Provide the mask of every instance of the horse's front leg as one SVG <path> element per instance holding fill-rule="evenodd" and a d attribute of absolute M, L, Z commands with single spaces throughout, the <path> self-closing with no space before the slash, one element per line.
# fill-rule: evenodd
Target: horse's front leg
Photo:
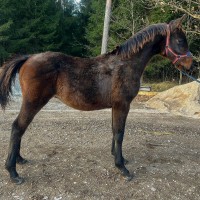
<path fill-rule="evenodd" d="M 128 180 L 130 180 L 132 177 L 129 172 L 126 168 L 124 164 L 124 159 L 122 153 L 122 145 L 124 134 L 126 119 L 129 111 L 130 105 L 131 104 L 122 105 L 118 105 L 120 104 L 113 106 L 112 111 L 112 123 L 113 137 L 112 150 L 112 154 L 114 154 L 115 160 L 115 165 L 120 171 L 123 176 Z"/>
<path fill-rule="evenodd" d="M 115 142 L 114 135 L 113 135 L 111 149 L 111 153 L 114 157 L 115 155 Z M 128 160 L 123 157 L 124 162 L 125 166 L 128 162 Z"/>

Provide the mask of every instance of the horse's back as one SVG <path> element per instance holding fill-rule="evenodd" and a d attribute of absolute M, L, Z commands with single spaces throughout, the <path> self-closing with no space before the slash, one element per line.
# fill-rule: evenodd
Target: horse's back
<path fill-rule="evenodd" d="M 54 96 L 58 97 L 61 101 L 70 106 L 80 110 L 93 110 L 105 108 L 110 107 L 111 83 L 111 79 L 107 72 L 102 72 L 99 66 L 100 65 L 98 59 L 82 58 L 69 56 L 62 53 L 54 52 L 47 52 L 43 53 L 37 54 L 31 56 L 23 65 L 20 70 L 20 82 L 22 89 L 22 93 L 29 98 L 44 98 L 47 96 Z"/>

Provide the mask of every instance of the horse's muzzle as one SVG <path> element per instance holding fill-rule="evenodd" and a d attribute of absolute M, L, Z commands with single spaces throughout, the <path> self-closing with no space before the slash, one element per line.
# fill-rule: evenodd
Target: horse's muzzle
<path fill-rule="evenodd" d="M 192 57 L 186 57 L 182 58 L 179 60 L 178 61 L 176 64 L 180 70 L 181 67 L 181 69 L 184 68 L 187 70 L 192 70 L 193 66 L 193 64 L 192 66 L 193 61 Z"/>

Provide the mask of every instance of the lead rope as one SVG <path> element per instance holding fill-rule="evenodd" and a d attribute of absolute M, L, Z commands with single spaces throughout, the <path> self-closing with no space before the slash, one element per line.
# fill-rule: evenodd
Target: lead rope
<path fill-rule="evenodd" d="M 199 84 L 200 82 L 200 80 L 197 79 L 190 75 L 186 72 L 178 69 L 183 75 L 185 75 L 194 81 L 198 82 Z"/>

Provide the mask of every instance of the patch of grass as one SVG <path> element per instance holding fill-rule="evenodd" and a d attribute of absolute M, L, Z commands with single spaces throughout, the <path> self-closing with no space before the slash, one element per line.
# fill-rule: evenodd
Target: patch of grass
<path fill-rule="evenodd" d="M 167 132 L 161 132 L 157 131 L 153 131 L 148 133 L 159 136 L 162 135 L 170 135 L 175 133 Z"/>
<path fill-rule="evenodd" d="M 143 96 L 147 96 L 152 97 L 156 95 L 157 94 L 159 93 L 157 92 L 152 92 L 154 91 L 149 92 L 145 91 L 139 91 L 139 95 Z"/>
<path fill-rule="evenodd" d="M 161 92 L 169 89 L 177 85 L 179 85 L 175 82 L 165 81 L 167 82 L 153 83 L 143 83 L 144 86 L 151 86 L 152 92 Z"/>

